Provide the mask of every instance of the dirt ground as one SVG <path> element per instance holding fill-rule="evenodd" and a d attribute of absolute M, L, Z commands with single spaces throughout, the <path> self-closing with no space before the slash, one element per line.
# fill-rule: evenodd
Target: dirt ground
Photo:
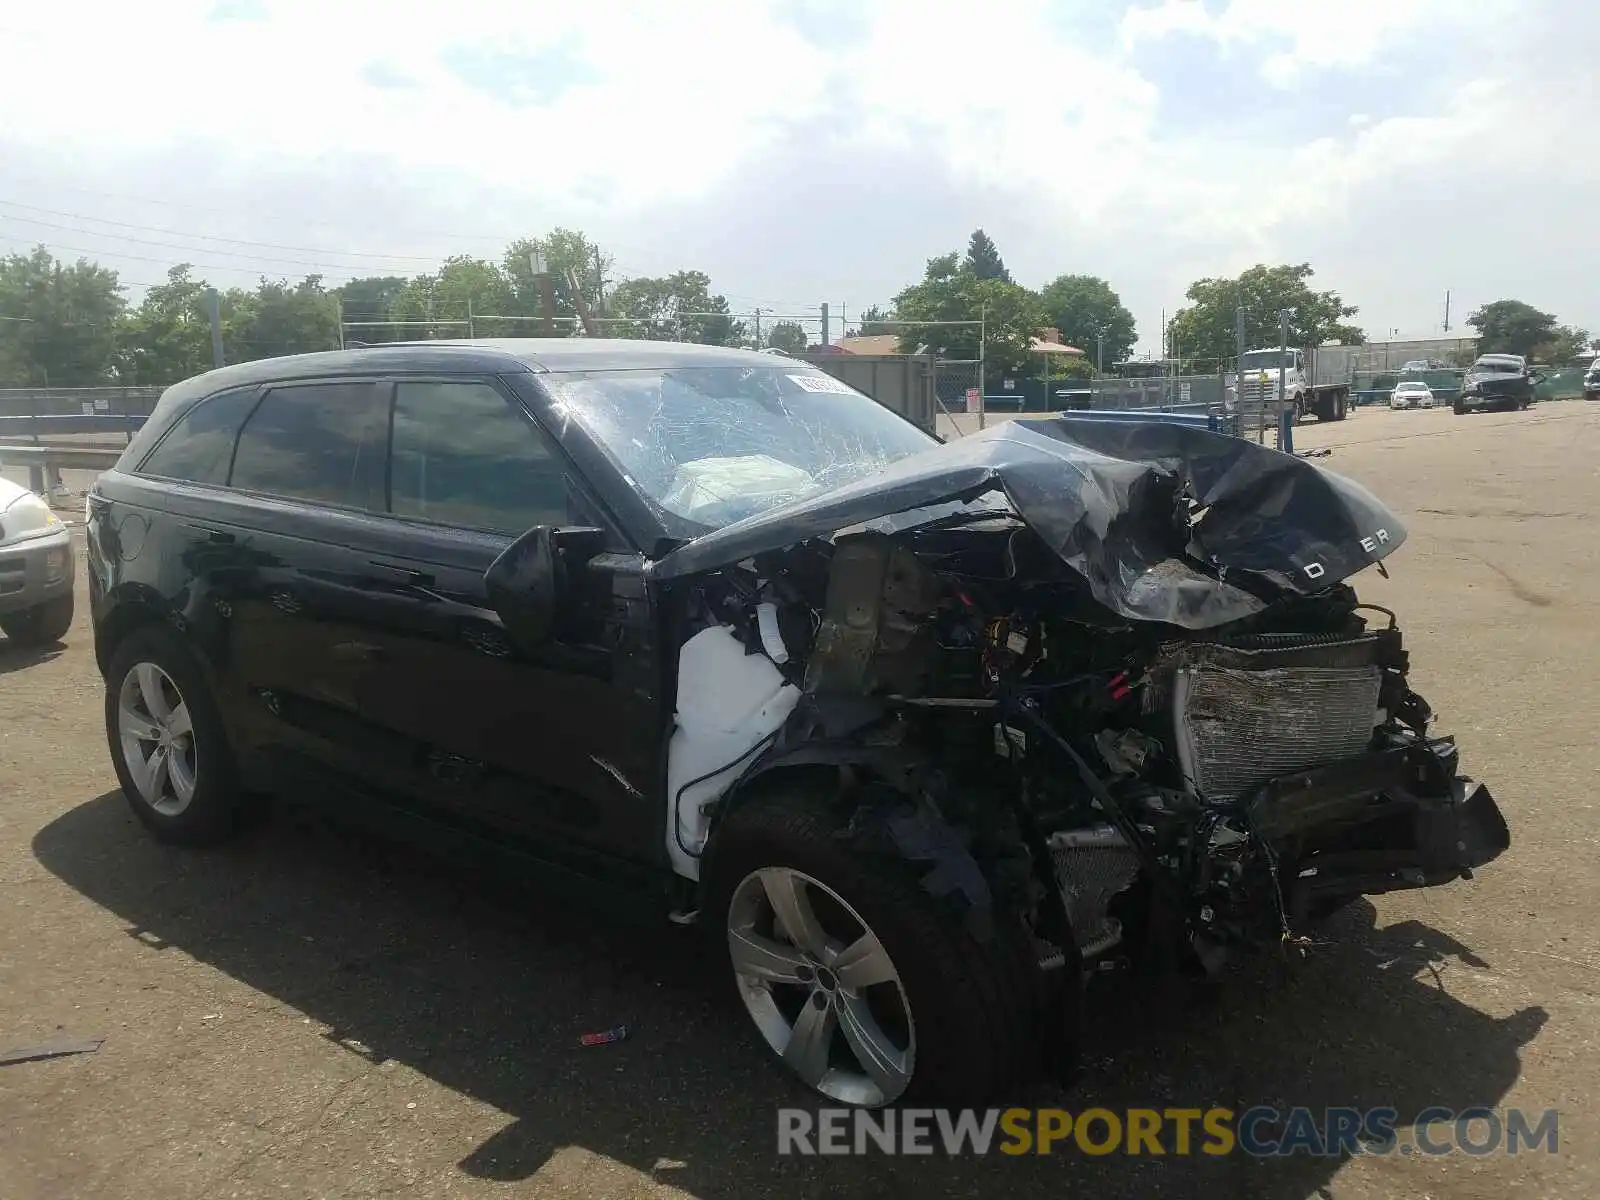
<path fill-rule="evenodd" d="M 1595 889 L 1600 767 L 1600 554 L 1591 535 L 1600 505 L 1600 406 L 1567 401 L 1512 415 L 1360 410 L 1342 425 L 1301 428 L 1298 445 L 1334 447 L 1323 464 L 1365 482 L 1409 522 L 1409 542 L 1388 560 L 1393 578 L 1361 577 L 1364 596 L 1401 612 L 1417 682 L 1461 744 L 1467 769 L 1490 783 L 1512 826 L 1513 849 L 1471 882 L 1359 904 L 1334 924 L 1335 941 L 1292 972 L 1247 970 L 1208 1003 L 1111 993 L 1096 1000 L 1087 1071 L 1070 1093 L 1046 1087 L 1019 1099 L 1068 1106 L 1392 1105 L 1404 1122 L 1428 1105 L 1561 1109 L 1560 1152 L 1519 1157 L 1200 1158 L 778 1159 L 775 1108 L 804 1103 L 734 1022 L 693 941 L 651 913 L 618 912 L 594 899 L 490 886 L 410 852 L 285 817 L 222 851 L 180 852 L 143 836 L 114 788 L 84 607 L 64 649 L 33 656 L 0 644 L 0 1050 L 67 1034 L 106 1038 L 98 1053 L 0 1068 L 0 1199 L 116 1197 L 866 1196 L 1096 1196 L 1585 1197 L 1600 1194 L 1600 1125 L 1587 1110 L 1600 1062 L 1600 903 Z M 630 1040 L 578 1050 L 577 1035 L 627 1022 Z"/>

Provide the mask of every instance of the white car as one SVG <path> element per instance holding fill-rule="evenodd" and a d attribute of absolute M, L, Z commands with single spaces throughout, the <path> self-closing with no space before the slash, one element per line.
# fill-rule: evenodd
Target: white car
<path fill-rule="evenodd" d="M 1434 408 L 1435 400 L 1428 383 L 1421 381 L 1402 381 L 1391 392 L 1390 407 L 1394 410 L 1413 408 Z"/>
<path fill-rule="evenodd" d="M 45 500 L 10 480 L 0 477 L 0 628 L 11 642 L 26 646 L 45 646 L 60 640 L 70 628 L 74 613 L 73 587 L 75 567 L 70 531 L 53 513 Z"/>

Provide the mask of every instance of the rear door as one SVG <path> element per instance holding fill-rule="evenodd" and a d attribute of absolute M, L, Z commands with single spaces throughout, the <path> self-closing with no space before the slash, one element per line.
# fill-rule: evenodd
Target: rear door
<path fill-rule="evenodd" d="M 495 379 L 398 379 L 393 391 L 384 545 L 368 542 L 368 565 L 387 595 L 373 668 L 364 678 L 359 705 L 364 721 L 407 750 L 376 765 L 383 782 L 417 801 L 537 842 L 564 842 L 642 861 L 659 859 L 662 813 L 653 801 L 663 744 L 657 697 L 647 682 L 655 668 L 651 620 L 643 585 L 643 558 L 624 538 L 554 440 Z M 484 590 L 483 573 L 513 539 L 535 525 L 595 527 L 598 558 L 572 581 L 585 594 L 549 645 L 529 655 L 512 648 Z"/>
<path fill-rule="evenodd" d="M 270 384 L 261 389 L 215 474 L 227 487 L 211 489 L 203 506 L 188 505 L 180 492 L 171 497 L 184 547 L 173 559 L 191 580 L 183 606 L 189 620 L 221 629 L 210 652 L 233 697 L 232 709 L 244 751 L 293 756 L 323 766 L 350 765 L 353 755 L 349 734 L 363 661 L 348 651 L 365 623 L 364 601 L 349 546 L 374 519 L 366 510 L 383 505 L 388 416 L 385 389 L 370 378 Z M 158 446 L 145 470 L 160 474 L 162 449 Z"/>

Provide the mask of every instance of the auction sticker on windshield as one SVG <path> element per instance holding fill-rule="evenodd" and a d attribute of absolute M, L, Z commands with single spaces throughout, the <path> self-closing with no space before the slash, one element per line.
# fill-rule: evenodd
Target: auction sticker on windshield
<path fill-rule="evenodd" d="M 854 390 L 848 385 L 826 374 L 806 375 L 791 375 L 786 377 L 805 391 L 815 393 L 854 394 Z"/>

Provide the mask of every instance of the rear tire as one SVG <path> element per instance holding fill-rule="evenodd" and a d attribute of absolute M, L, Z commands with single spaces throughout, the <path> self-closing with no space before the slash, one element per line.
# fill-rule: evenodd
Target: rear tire
<path fill-rule="evenodd" d="M 0 628 L 12 642 L 30 648 L 50 645 L 63 640 L 73 621 L 75 609 L 74 596 L 70 593 L 42 603 L 32 608 L 0 618 Z"/>
<path fill-rule="evenodd" d="M 122 790 L 136 817 L 161 841 L 206 845 L 224 840 L 238 830 L 250 806 L 238 785 L 234 756 L 221 715 L 200 664 L 176 633 L 159 624 L 136 629 L 116 647 L 106 673 L 105 718 L 109 749 Z"/>
<path fill-rule="evenodd" d="M 828 1101 L 870 1108 L 898 1102 L 980 1104 L 1015 1082 L 1043 1057 L 1042 979 L 1023 930 L 996 917 L 994 937 L 982 941 L 920 885 L 913 866 L 897 858 L 863 855 L 838 835 L 845 822 L 827 804 L 826 783 L 810 774 L 787 782 L 735 809 L 717 833 L 705 864 L 707 926 L 718 939 L 717 955 L 746 1014 L 769 1050 L 800 1083 Z M 873 1010 L 886 1009 L 905 1035 L 896 1045 L 895 1071 L 876 1079 L 864 1072 L 844 1007 L 867 997 L 843 998 L 847 967 L 832 977 L 826 1018 L 837 1026 L 824 1060 L 832 1066 L 819 1077 L 815 1062 L 806 1070 L 799 1031 L 808 1005 L 820 1008 L 817 968 L 847 961 L 838 947 L 814 955 L 788 937 L 776 916 L 796 882 L 826 939 L 839 936 L 828 914 L 845 913 L 865 930 L 845 950 L 873 938 L 884 956 L 878 974 L 893 970 L 894 982 L 870 985 Z M 752 947 L 817 964 L 790 968 L 800 983 L 751 975 Z M 904 1024 L 894 1016 L 897 1001 L 904 1004 Z"/>

